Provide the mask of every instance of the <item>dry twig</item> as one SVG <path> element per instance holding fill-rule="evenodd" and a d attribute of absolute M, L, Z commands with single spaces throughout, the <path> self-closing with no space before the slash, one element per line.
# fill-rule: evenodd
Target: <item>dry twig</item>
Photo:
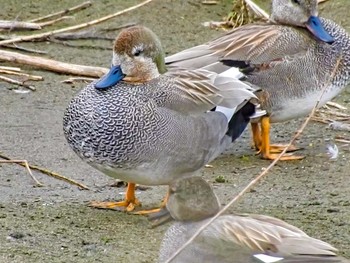
<path fill-rule="evenodd" d="M 75 32 L 62 33 L 53 35 L 52 38 L 63 40 L 68 40 L 87 39 L 98 39 L 109 40 L 113 40 L 116 38 L 114 37 L 109 37 L 102 34 L 98 30 L 92 29 L 94 30 L 87 29 L 89 30 L 83 30 Z"/>
<path fill-rule="evenodd" d="M 29 169 L 40 171 L 40 172 L 50 176 L 59 180 L 61 180 L 77 186 L 85 190 L 89 190 L 89 188 L 83 184 L 76 182 L 76 181 L 66 177 L 54 172 L 49 171 L 49 170 L 32 165 L 29 165 L 27 161 L 25 161 L 26 163 L 25 165 L 24 161 L 18 161 L 14 163 L 16 163 Z M 0 154 L 0 158 L 13 162 L 14 161 L 10 158 L 2 154 Z M 0 162 L 4 162 L 6 161 L 1 161 L 0 159 Z"/>
<path fill-rule="evenodd" d="M 50 37 L 50 41 L 56 44 L 59 44 L 68 47 L 83 49 L 87 49 L 104 50 L 112 50 L 114 49 L 110 46 L 106 47 L 97 45 L 85 44 L 74 44 L 70 43 L 67 41 L 59 40 L 52 37 Z"/>
<path fill-rule="evenodd" d="M 218 3 L 218 1 L 212 0 L 205 0 L 201 2 L 203 5 L 217 5 Z"/>
<path fill-rule="evenodd" d="M 19 46 L 15 44 L 10 44 L 8 45 L 4 45 L 4 47 L 8 48 L 15 49 L 26 52 L 38 54 L 47 54 L 47 52 L 46 51 L 36 50 Z"/>
<path fill-rule="evenodd" d="M 107 73 L 108 69 L 100 67 L 85 66 L 81 65 L 66 63 L 50 59 L 40 57 L 36 56 L 31 56 L 9 51 L 0 50 L 0 61 L 7 61 L 22 64 L 28 65 L 43 69 L 60 73 L 70 74 L 75 75 L 91 77 L 100 77 Z"/>
<path fill-rule="evenodd" d="M 0 65 L 0 69 L 4 70 L 15 71 L 19 72 L 22 70 L 20 68 L 16 67 L 1 66 Z"/>
<path fill-rule="evenodd" d="M 0 80 L 13 84 L 14 84 L 30 89 L 31 91 L 35 91 L 36 90 L 35 87 L 29 85 L 24 83 L 24 82 L 19 81 L 3 76 L 0 75 Z"/>
<path fill-rule="evenodd" d="M 19 164 L 25 166 L 25 167 L 27 170 L 29 174 L 36 184 L 37 187 L 42 187 L 43 185 L 44 184 L 40 183 L 32 173 L 28 163 L 27 160 L 0 160 L 0 163 L 12 163 Z"/>
<path fill-rule="evenodd" d="M 42 28 L 39 24 L 29 22 L 15 21 L 10 21 L 0 20 L 0 29 L 8 29 L 12 30 L 19 29 L 25 29 L 38 30 Z"/>
<path fill-rule="evenodd" d="M 146 0 L 137 5 L 128 8 L 118 12 L 98 19 L 85 23 L 73 26 L 60 29 L 52 31 L 39 34 L 35 34 L 28 36 L 21 36 L 14 38 L 6 40 L 0 41 L 0 45 L 26 41 L 31 41 L 48 37 L 55 34 L 71 31 L 80 29 L 94 25 L 95 25 L 108 20 L 136 9 L 146 4 L 151 2 L 153 0 Z"/>
<path fill-rule="evenodd" d="M 134 26 L 138 23 L 132 22 L 129 23 L 123 24 L 119 26 L 106 28 L 101 30 L 107 32 L 113 31 L 113 32 L 118 30 Z"/>
<path fill-rule="evenodd" d="M 337 103 L 330 101 L 325 104 L 328 106 L 329 106 L 342 110 L 346 110 L 347 108 Z"/>
<path fill-rule="evenodd" d="M 15 71 L 5 70 L 0 68 L 0 73 L 2 73 L 6 74 L 20 76 L 25 77 L 28 79 L 26 80 L 31 80 L 38 81 L 43 80 L 43 77 L 41 76 L 32 75 L 28 74 Z"/>
<path fill-rule="evenodd" d="M 62 17 L 48 21 L 42 22 L 37 24 L 39 24 L 43 29 L 43 27 L 52 25 L 63 20 L 71 19 L 74 17 L 69 16 L 65 16 L 63 17 Z"/>
<path fill-rule="evenodd" d="M 75 82 L 87 82 L 89 83 L 97 79 L 93 78 L 90 78 L 80 77 L 73 77 L 69 78 L 60 82 L 65 83 L 71 84 Z"/>
<path fill-rule="evenodd" d="M 36 22 L 45 20 L 50 19 L 57 17 L 63 16 L 69 13 L 76 11 L 82 10 L 87 8 L 91 6 L 93 4 L 89 1 L 88 1 L 81 4 L 65 10 L 61 11 L 48 15 L 31 20 L 28 22 Z"/>

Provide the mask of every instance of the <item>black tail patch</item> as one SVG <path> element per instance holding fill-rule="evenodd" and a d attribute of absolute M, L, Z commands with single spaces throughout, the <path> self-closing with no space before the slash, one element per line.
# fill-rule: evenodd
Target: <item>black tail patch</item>
<path fill-rule="evenodd" d="M 228 130 L 226 134 L 232 138 L 232 142 L 236 140 L 243 132 L 249 123 L 250 122 L 250 118 L 255 112 L 255 105 L 249 102 L 248 101 L 241 109 L 235 113 L 229 122 L 228 126 Z"/>
<path fill-rule="evenodd" d="M 235 67 L 240 69 L 240 73 L 241 72 L 246 75 L 248 75 L 253 72 L 254 72 L 255 68 L 255 67 L 244 61 L 235 60 L 223 59 L 224 60 L 219 60 L 225 65 L 231 67 Z"/>

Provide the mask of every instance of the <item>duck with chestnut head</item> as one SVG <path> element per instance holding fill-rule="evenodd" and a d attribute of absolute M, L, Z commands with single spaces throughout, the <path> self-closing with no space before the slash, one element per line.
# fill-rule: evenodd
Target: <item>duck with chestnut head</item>
<path fill-rule="evenodd" d="M 210 71 L 201 69 L 172 71 L 167 74 L 164 61 L 164 53 L 158 38 L 150 29 L 142 26 L 135 26 L 121 31 L 115 41 L 113 51 L 112 66 L 109 72 L 99 80 L 90 84 L 79 92 L 70 103 L 64 115 L 64 133 L 68 143 L 78 156 L 95 168 L 109 176 L 129 182 L 124 201 L 95 203 L 92 205 L 101 208 L 126 207 L 126 211 L 131 211 L 140 203 L 135 196 L 135 184 L 152 185 L 167 185 L 178 178 L 192 176 L 197 171 L 220 154 L 244 129 L 249 122 L 249 117 L 255 113 L 257 99 L 250 87 L 233 77 L 225 77 Z M 216 106 L 232 110 L 232 114 L 209 111 Z"/>

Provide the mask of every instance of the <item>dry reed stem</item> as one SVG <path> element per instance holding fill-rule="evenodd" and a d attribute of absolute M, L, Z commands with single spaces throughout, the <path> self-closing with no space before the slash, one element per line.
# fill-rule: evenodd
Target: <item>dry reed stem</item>
<path fill-rule="evenodd" d="M 53 17 L 58 17 L 63 16 L 67 14 L 72 12 L 81 10 L 86 9 L 86 8 L 91 6 L 93 4 L 89 1 L 83 3 L 78 5 L 64 10 L 51 14 L 41 17 L 28 21 L 31 22 L 36 22 L 40 21 L 55 18 Z"/>
<path fill-rule="evenodd" d="M 20 46 L 19 46 L 15 44 L 7 44 L 9 45 L 4 45 L 4 47 L 12 49 L 14 49 L 26 52 L 38 54 L 46 54 L 49 52 L 38 50 L 27 48 Z"/>
<path fill-rule="evenodd" d="M 23 29 L 38 30 L 42 28 L 39 24 L 29 22 L 15 21 L 10 21 L 0 20 L 0 29 L 6 29 L 10 30 L 19 29 Z"/>
<path fill-rule="evenodd" d="M 17 72 L 21 71 L 21 69 L 17 67 L 10 67 L 4 66 L 0 66 L 0 69 L 12 71 L 17 71 Z"/>
<path fill-rule="evenodd" d="M 0 75 L 0 80 L 13 84 L 15 84 L 26 88 L 32 90 L 30 91 L 34 91 L 37 89 L 34 87 L 29 85 L 24 83 L 24 82 L 19 81 L 3 76 Z"/>
<path fill-rule="evenodd" d="M 42 187 L 43 185 L 44 184 L 40 183 L 32 173 L 28 163 L 27 160 L 0 160 L 0 163 L 8 163 L 23 164 L 27 170 L 29 174 L 36 184 L 37 187 Z"/>
<path fill-rule="evenodd" d="M 44 79 L 43 78 L 42 76 L 32 75 L 28 74 L 15 71 L 5 70 L 0 68 L 0 73 L 11 75 L 21 76 L 25 77 L 29 80 L 39 81 Z"/>
<path fill-rule="evenodd" d="M 97 79 L 93 78 L 79 77 L 72 77 L 70 78 L 69 78 L 60 82 L 64 83 L 71 84 L 75 82 L 87 82 L 89 83 Z"/>
<path fill-rule="evenodd" d="M 17 63 L 21 64 L 28 65 L 43 69 L 60 73 L 91 77 L 100 77 L 107 73 L 108 69 L 100 67 L 85 66 L 76 64 L 72 64 L 58 61 L 37 56 L 32 56 L 19 53 L 2 50 L 0 48 L 0 61 L 8 61 L 13 63 Z"/>
<path fill-rule="evenodd" d="M 89 190 L 89 188 L 83 184 L 79 183 L 74 180 L 54 172 L 52 172 L 48 170 L 47 169 L 32 165 L 29 165 L 27 161 L 27 167 L 25 163 L 21 162 L 16 162 L 16 163 L 29 169 L 40 171 L 40 172 L 59 180 L 61 180 L 77 186 L 85 190 Z M 0 153 L 0 158 L 10 161 L 12 161 L 14 160 Z M 1 161 L 0 159 L 0 162 L 4 162 L 5 161 Z"/>
<path fill-rule="evenodd" d="M 70 16 L 62 16 L 64 17 L 59 17 L 59 18 L 43 22 L 39 23 L 38 23 L 42 28 L 46 26 L 49 26 L 61 21 L 69 19 L 70 19 L 74 18 Z"/>
<path fill-rule="evenodd" d="M 30 41 L 34 40 L 48 37 L 55 34 L 60 33 L 76 30 L 91 26 L 108 20 L 136 9 L 146 4 L 151 2 L 153 0 L 146 0 L 137 5 L 128 8 L 118 12 L 98 19 L 85 23 L 73 26 L 47 32 L 38 34 L 34 34 L 29 36 L 21 36 L 11 39 L 0 41 L 0 45 L 1 45 L 20 42 L 26 41 Z"/>
<path fill-rule="evenodd" d="M 346 110 L 348 109 L 344 106 L 334 102 L 330 101 L 331 102 L 327 102 L 326 105 L 329 106 L 334 107 L 341 110 Z"/>

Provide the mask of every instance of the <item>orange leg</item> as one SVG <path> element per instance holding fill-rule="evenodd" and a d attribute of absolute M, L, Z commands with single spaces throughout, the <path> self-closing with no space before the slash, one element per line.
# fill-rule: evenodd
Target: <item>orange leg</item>
<path fill-rule="evenodd" d="M 262 141 L 260 128 L 258 123 L 251 123 L 252 136 L 253 140 L 253 148 L 254 148 L 260 152 L 261 146 Z"/>
<path fill-rule="evenodd" d="M 141 206 L 141 204 L 135 196 L 135 183 L 128 183 L 128 184 L 124 200 L 119 202 L 97 202 L 95 201 L 90 203 L 90 206 L 97 208 L 104 209 L 113 209 L 117 207 L 125 207 L 126 212 L 130 212 L 134 210 L 136 206 Z"/>
<path fill-rule="evenodd" d="M 261 118 L 261 135 L 262 141 L 260 151 L 261 154 L 263 159 L 266 159 L 273 160 L 277 158 L 278 154 L 275 154 L 271 153 L 270 136 L 270 121 L 269 117 L 266 116 Z M 296 156 L 291 154 L 287 154 L 283 156 L 282 156 L 280 160 L 299 160 L 305 158 L 302 156 Z"/>
<path fill-rule="evenodd" d="M 141 215 L 148 215 L 154 213 L 156 213 L 162 210 L 166 205 L 169 198 L 169 190 L 168 190 L 166 195 L 162 202 L 161 203 L 160 207 L 158 208 L 147 210 L 143 210 L 135 212 L 134 213 L 134 214 Z"/>

